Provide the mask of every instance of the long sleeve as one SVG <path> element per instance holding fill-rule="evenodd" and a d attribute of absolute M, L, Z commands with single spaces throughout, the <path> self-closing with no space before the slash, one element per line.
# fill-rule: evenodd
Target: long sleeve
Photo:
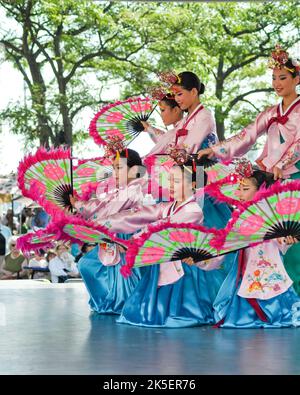
<path fill-rule="evenodd" d="M 76 208 L 85 219 L 90 219 L 97 223 L 101 222 L 101 219 L 118 213 L 123 210 L 127 210 L 131 208 L 140 204 L 143 200 L 143 188 L 147 181 L 147 179 L 142 178 L 133 181 L 126 187 L 119 190 L 109 195 L 102 200 L 98 199 L 92 199 L 88 202 L 76 202 Z"/>
<path fill-rule="evenodd" d="M 286 271 L 281 257 L 279 251 L 284 252 L 285 246 L 280 246 L 277 240 L 272 240 L 261 245 L 248 248 L 245 252 L 245 256 L 246 268 L 238 291 L 238 295 L 245 298 L 253 298 L 265 300 L 270 299 L 287 291 L 292 284 L 293 283 Z"/>
<path fill-rule="evenodd" d="M 92 198 L 94 199 L 91 199 L 87 202 L 81 201 L 77 201 L 75 204 L 75 208 L 84 219 L 91 219 L 96 212 L 103 206 L 103 203 L 96 198 Z"/>
<path fill-rule="evenodd" d="M 107 227 L 110 231 L 120 233 L 133 233 L 141 229 L 145 226 L 162 218 L 162 211 L 165 206 L 171 203 L 159 203 L 161 204 L 150 206 L 141 206 L 133 210 L 126 210 L 117 214 L 104 218 L 102 218 L 100 224 Z"/>
<path fill-rule="evenodd" d="M 108 244 L 108 243 L 104 246 L 105 245 L 101 243 L 99 244 L 98 255 L 99 259 L 104 266 L 112 266 L 116 265 L 120 262 L 121 258 L 119 250 L 117 245 L 115 244 Z"/>
<path fill-rule="evenodd" d="M 158 138 L 155 145 L 151 150 L 146 156 L 147 157 L 151 155 L 164 154 L 166 154 L 167 148 L 168 150 L 169 145 L 175 142 L 176 128 L 170 130 L 166 132 Z"/>
<path fill-rule="evenodd" d="M 265 111 L 258 115 L 254 123 L 251 124 L 245 128 L 238 134 L 234 136 L 211 147 L 215 154 L 215 156 L 223 160 L 230 160 L 234 157 L 244 155 L 252 146 L 256 142 L 257 138 L 264 134 L 267 130 L 268 123 L 274 112 L 273 106 L 271 109 Z"/>
<path fill-rule="evenodd" d="M 149 135 L 154 143 L 158 143 L 159 139 L 165 134 L 165 132 L 157 128 L 155 128 L 151 126 L 150 126 L 143 131 L 150 133 L 149 134 Z"/>

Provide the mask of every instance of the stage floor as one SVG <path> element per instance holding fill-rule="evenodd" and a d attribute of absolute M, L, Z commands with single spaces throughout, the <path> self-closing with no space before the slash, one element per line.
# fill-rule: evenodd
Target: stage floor
<path fill-rule="evenodd" d="M 173 375 L 194 374 L 300 374 L 300 329 L 237 330 L 202 327 L 182 329 L 148 329 L 117 324 L 113 315 L 101 316 L 91 313 L 88 306 L 88 297 L 83 283 L 65 284 L 46 284 L 29 280 L 21 281 L 0 281 L 0 374 L 109 374 L 169 374 Z"/>

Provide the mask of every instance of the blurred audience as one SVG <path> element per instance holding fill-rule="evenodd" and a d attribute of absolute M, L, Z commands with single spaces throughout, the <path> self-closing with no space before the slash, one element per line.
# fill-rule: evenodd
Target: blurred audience
<path fill-rule="evenodd" d="M 0 268 L 0 280 L 16 279 L 23 278 L 28 278 L 28 272 L 22 267 L 26 266 L 27 262 L 26 258 L 22 254 L 20 250 L 18 250 L 16 244 L 17 240 L 14 236 L 9 243 L 9 248 L 10 252 L 6 255 L 2 264 Z"/>
<path fill-rule="evenodd" d="M 49 251 L 47 255 L 47 259 L 51 276 L 51 281 L 54 283 L 60 283 L 65 282 L 69 278 L 73 278 L 80 277 L 79 272 L 77 268 L 75 263 L 74 258 L 69 252 L 68 246 L 64 244 L 58 244 L 55 249 L 55 251 Z"/>

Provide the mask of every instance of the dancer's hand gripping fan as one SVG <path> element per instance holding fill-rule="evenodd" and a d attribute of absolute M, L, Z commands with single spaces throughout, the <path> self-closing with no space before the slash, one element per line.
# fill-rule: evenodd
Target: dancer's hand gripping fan
<path fill-rule="evenodd" d="M 219 231 L 202 227 L 202 226 L 190 224 L 173 224 L 169 222 L 164 222 L 157 225 L 150 225 L 147 231 L 139 237 L 133 238 L 127 252 L 126 257 L 127 264 L 122 267 L 121 271 L 124 276 L 130 275 L 132 268 L 164 263 L 180 260 L 192 257 L 194 262 L 203 262 L 203 266 L 204 270 L 216 269 L 215 264 L 211 259 L 218 256 L 218 251 L 213 245 L 212 240 L 219 236 Z M 209 265 L 212 265 L 210 269 Z"/>

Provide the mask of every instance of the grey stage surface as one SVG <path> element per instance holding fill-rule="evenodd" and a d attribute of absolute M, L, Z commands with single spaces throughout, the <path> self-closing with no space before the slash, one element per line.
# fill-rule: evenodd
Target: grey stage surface
<path fill-rule="evenodd" d="M 90 313 L 87 294 L 83 283 L 49 285 L 29 280 L 23 281 L 1 281 L 0 286 L 0 374 L 173 374 L 300 374 L 300 329 L 237 330 L 202 327 L 186 329 L 148 329 L 116 324 L 114 315 L 101 316 Z"/>

